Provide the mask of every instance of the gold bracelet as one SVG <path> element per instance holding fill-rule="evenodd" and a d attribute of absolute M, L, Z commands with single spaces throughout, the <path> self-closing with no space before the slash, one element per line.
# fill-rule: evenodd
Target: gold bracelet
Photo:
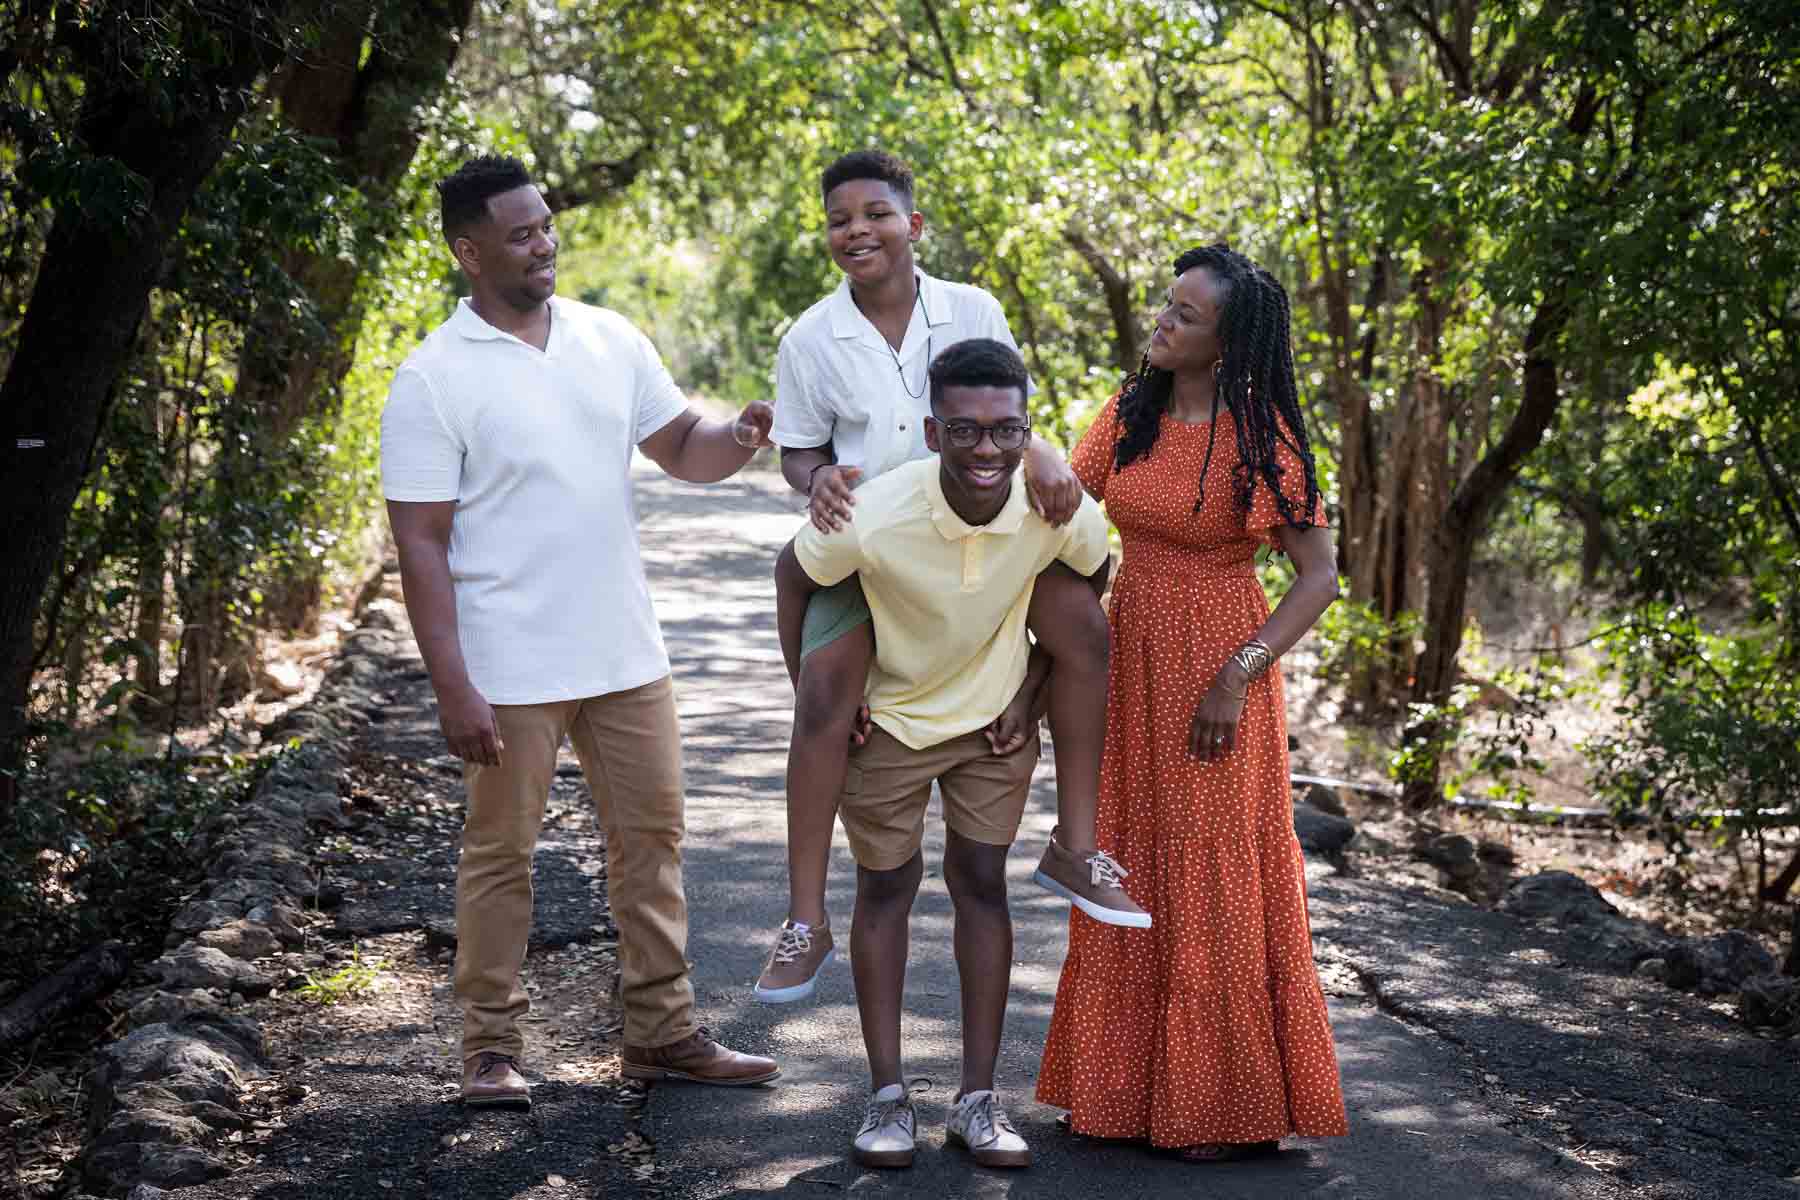
<path fill-rule="evenodd" d="M 1239 666 L 1247 675 L 1247 684 L 1268 670 L 1274 659 L 1273 651 L 1264 643 L 1257 639 L 1251 639 L 1230 656 L 1230 661 Z"/>

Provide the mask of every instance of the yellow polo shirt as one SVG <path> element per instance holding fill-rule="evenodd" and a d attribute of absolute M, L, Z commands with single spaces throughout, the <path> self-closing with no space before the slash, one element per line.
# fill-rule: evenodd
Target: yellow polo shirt
<path fill-rule="evenodd" d="M 1059 559 L 1085 577 L 1097 571 L 1109 553 L 1106 523 L 1094 501 L 1085 495 L 1074 519 L 1057 529 L 1029 509 L 1022 475 L 1015 475 L 1006 505 L 990 524 L 971 527 L 953 512 L 942 490 L 939 459 L 935 456 L 903 464 L 857 488 L 852 522 L 832 534 L 822 534 L 808 522 L 793 541 L 798 563 L 815 582 L 827 587 L 858 573 L 873 617 L 876 651 L 866 694 L 873 721 L 910 748 L 924 749 L 986 726 L 1011 702 L 1025 676 L 1029 651 L 1025 621 L 1037 573 Z"/>

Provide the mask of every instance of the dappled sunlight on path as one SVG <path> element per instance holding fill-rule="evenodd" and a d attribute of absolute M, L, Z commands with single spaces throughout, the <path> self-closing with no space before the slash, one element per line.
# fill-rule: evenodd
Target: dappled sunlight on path
<path fill-rule="evenodd" d="M 1610 1196 L 1606 1179 L 1504 1129 L 1452 1062 L 1454 1051 L 1377 1011 L 1359 995 L 1333 1004 L 1353 1122 L 1353 1137 L 1336 1143 L 1291 1139 L 1278 1158 L 1219 1169 L 1195 1168 L 1133 1147 L 1072 1138 L 1055 1127 L 1055 1112 L 1030 1101 L 1065 944 L 1068 906 L 1030 883 L 1030 874 L 1055 818 L 1049 754 L 1039 766 L 1024 829 L 1008 864 L 1017 935 L 1012 995 L 998 1083 L 1011 1114 L 1039 1157 L 1032 1170 L 1008 1174 L 977 1169 L 943 1143 L 943 1114 L 959 1083 L 958 985 L 950 950 L 951 906 L 939 875 L 943 829 L 935 804 L 927 827 L 926 876 L 915 910 L 903 1029 L 907 1075 L 919 1081 L 920 1154 L 910 1172 L 866 1172 L 849 1163 L 847 1149 L 868 1087 L 846 953 L 853 894 L 853 864 L 838 830 L 828 890 L 839 955 L 810 1003 L 758 1006 L 749 991 L 786 904 L 783 783 L 792 704 L 774 630 L 772 569 L 775 553 L 800 525 L 799 507 L 773 475 L 747 475 L 724 489 L 684 488 L 643 470 L 639 490 L 645 557 L 676 672 L 689 772 L 688 885 L 695 980 L 703 1018 L 734 1047 L 779 1056 L 784 1077 L 752 1093 L 666 1086 L 653 1091 L 645 1121 L 672 1193 L 691 1197 L 818 1196 L 835 1191 L 963 1196 L 1188 1195 L 1414 1197 L 1427 1174 L 1477 1195 L 1516 1197 Z"/>
<path fill-rule="evenodd" d="M 951 1197 L 1316 1197 L 1401 1200 L 1449 1190 L 1473 1200 L 1611 1200 L 1628 1192 L 1576 1136 L 1614 1145 L 1652 1129 L 1657 1141 L 1634 1160 L 1652 1167 L 1657 1200 L 1789 1194 L 1772 1172 L 1794 1137 L 1774 1114 L 1793 1112 L 1792 1054 L 1746 1036 L 1688 997 L 1559 958 L 1559 935 L 1449 898 L 1353 878 L 1320 859 L 1306 864 L 1318 958 L 1330 1003 L 1353 1132 L 1344 1140 L 1289 1139 L 1277 1157 L 1225 1167 L 1193 1167 L 1136 1146 L 1069 1137 L 1031 1096 L 1065 945 L 1067 906 L 1028 881 L 1054 818 L 1051 760 L 1040 762 L 1023 831 L 1007 866 L 1018 940 L 998 1087 L 1038 1160 L 1027 1172 L 984 1172 L 944 1145 L 942 1119 L 959 1080 L 958 992 L 938 814 L 931 815 L 906 988 L 905 1067 L 917 1090 L 921 1152 L 910 1172 L 863 1172 L 846 1155 L 868 1086 L 846 957 L 854 873 L 839 831 L 828 898 L 841 955 L 809 1004 L 755 1005 L 750 988 L 785 906 L 784 777 L 792 701 L 774 634 L 771 562 L 802 518 L 774 475 L 753 473 L 710 489 L 674 483 L 640 464 L 636 474 L 645 561 L 675 670 L 687 766 L 690 951 L 701 1018 L 729 1046 L 779 1056 L 783 1077 L 754 1089 L 628 1088 L 618 1077 L 619 1015 L 611 993 L 617 934 L 604 907 L 605 863 L 586 787 L 565 746 L 534 871 L 538 903 L 524 976 L 533 999 L 525 1067 L 536 1097 L 532 1113 L 466 1112 L 455 1102 L 458 1018 L 447 978 L 461 773 L 442 751 L 427 681 L 411 646 L 392 661 L 345 784 L 364 813 L 358 828 L 324 837 L 316 852 L 337 895 L 321 967 L 358 953 L 378 961 L 374 989 L 315 1010 L 283 991 L 249 1009 L 269 1028 L 277 1087 L 290 1096 L 271 1129 L 253 1131 L 241 1173 L 182 1193 L 183 1200 L 258 1200 L 331 1194 L 333 1200 L 430 1200 L 652 1194 L 683 1198 L 817 1196 L 835 1191 Z M 404 631 L 404 614 L 391 594 L 381 611 Z M 1717 1094 L 1735 1103 L 1696 1107 L 1692 1097 Z M 1679 1022 L 1683 1041 L 1661 1044 Z"/>

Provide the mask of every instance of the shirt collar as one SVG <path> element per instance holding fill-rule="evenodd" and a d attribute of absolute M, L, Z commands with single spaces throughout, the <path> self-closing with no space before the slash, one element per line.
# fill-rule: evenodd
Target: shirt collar
<path fill-rule="evenodd" d="M 969 525 L 952 508 L 943 490 L 940 464 L 935 457 L 931 460 L 932 469 L 927 473 L 924 488 L 934 526 L 939 534 L 948 541 L 958 541 L 982 533 L 1001 535 L 1015 534 L 1020 531 L 1028 507 L 1022 470 L 1015 472 L 1011 480 L 1008 498 L 999 513 L 986 525 Z"/>
<path fill-rule="evenodd" d="M 878 339 L 879 335 L 858 307 L 851 293 L 848 279 L 844 277 L 830 299 L 831 332 L 834 338 L 855 339 L 865 334 Z M 952 319 L 950 299 L 941 283 L 921 270 L 914 270 L 918 284 L 918 306 L 923 310 L 928 330 L 948 325 Z"/>
<path fill-rule="evenodd" d="M 474 341 L 506 341 L 525 345 L 521 340 L 486 321 L 473 308 L 469 297 L 465 296 L 460 298 L 448 323 L 451 329 L 463 338 Z M 560 297 L 552 296 L 549 300 L 552 311 L 549 339 L 545 352 L 549 353 L 558 339 L 558 331 L 563 322 L 559 307 Z"/>

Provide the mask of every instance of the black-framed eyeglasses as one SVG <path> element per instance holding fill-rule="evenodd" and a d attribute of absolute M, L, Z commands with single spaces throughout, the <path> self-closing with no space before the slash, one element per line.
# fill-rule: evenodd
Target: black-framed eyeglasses
<path fill-rule="evenodd" d="M 1031 433 L 1030 425 L 1014 422 L 986 425 L 973 421 L 956 419 L 945 421 L 930 417 L 943 431 L 950 445 L 964 450 L 979 445 L 984 434 L 990 435 L 996 448 L 1005 451 L 1019 449 L 1025 445 Z"/>

